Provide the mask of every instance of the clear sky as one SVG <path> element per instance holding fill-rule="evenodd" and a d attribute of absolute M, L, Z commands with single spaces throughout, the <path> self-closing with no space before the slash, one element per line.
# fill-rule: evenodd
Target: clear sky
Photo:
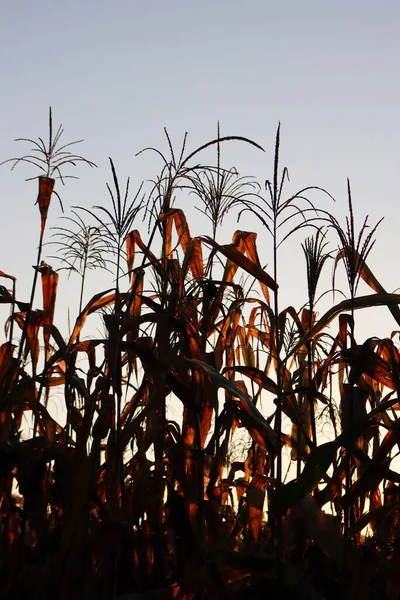
<path fill-rule="evenodd" d="M 165 125 L 178 146 L 185 131 L 189 132 L 190 149 L 214 137 L 218 118 L 223 133 L 251 137 L 266 149 L 265 154 L 237 143 L 225 150 L 226 167 L 235 164 L 241 174 L 257 175 L 261 183 L 271 175 L 274 136 L 278 121 L 282 122 L 282 162 L 289 167 L 292 191 L 310 184 L 325 186 L 338 200 L 333 212 L 343 222 L 346 206 L 346 176 L 350 176 L 358 222 L 369 213 L 373 222 L 385 216 L 369 263 L 389 292 L 400 286 L 397 243 L 400 214 L 399 194 L 400 84 L 400 5 L 397 0 L 271 1 L 266 0 L 138 1 L 71 0 L 67 2 L 16 0 L 2 4 L 0 23 L 0 161 L 18 154 L 24 149 L 11 141 L 16 137 L 45 135 L 48 106 L 52 104 L 55 122 L 65 125 L 65 140 L 86 139 L 78 150 L 99 165 L 97 171 L 79 167 L 80 181 L 72 181 L 61 191 L 66 210 L 77 203 L 88 207 L 108 200 L 105 182 L 110 180 L 107 158 L 113 156 L 122 179 L 129 174 L 137 185 L 143 178 L 155 177 L 160 165 L 155 156 L 143 155 L 135 159 L 135 153 L 146 145 L 166 149 L 163 129 Z M 11 174 L 6 165 L 0 168 L 1 235 L 0 269 L 18 276 L 20 299 L 27 300 L 38 233 L 38 217 L 35 182 L 23 182 L 35 172 L 21 165 Z M 298 307 L 304 300 L 303 273 L 297 264 L 299 239 L 289 242 L 282 256 L 284 298 Z M 257 227 L 264 262 L 272 262 L 264 232 L 249 218 L 239 228 Z M 196 234 L 199 218 L 189 197 L 183 206 Z M 395 324 L 387 318 L 370 334 L 389 335 Z M 232 216 L 219 236 L 226 242 L 237 226 Z M 55 202 L 50 209 L 49 225 L 55 225 L 60 208 Z M 61 302 L 69 302 L 64 291 Z"/>

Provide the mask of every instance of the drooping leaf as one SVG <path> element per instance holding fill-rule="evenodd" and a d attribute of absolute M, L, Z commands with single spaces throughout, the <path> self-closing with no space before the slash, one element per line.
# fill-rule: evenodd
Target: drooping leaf
<path fill-rule="evenodd" d="M 180 209 L 171 209 L 166 213 L 161 214 L 158 218 L 159 221 L 165 223 L 166 227 L 166 238 L 164 239 L 165 253 L 168 258 L 171 253 L 172 249 L 172 226 L 174 223 L 178 237 L 177 245 L 181 245 L 184 254 L 191 240 L 189 228 L 184 212 Z"/>
<path fill-rule="evenodd" d="M 14 281 L 16 281 L 16 278 L 14 276 L 4 273 L 6 272 L 0 271 L 0 277 L 2 277 L 10 279 Z"/>
<path fill-rule="evenodd" d="M 38 197 L 36 202 L 39 206 L 40 213 L 41 217 L 41 230 L 42 236 L 44 232 L 47 219 L 48 212 L 55 183 L 55 180 L 49 177 L 40 176 L 38 182 L 39 180 L 39 188 Z"/>
<path fill-rule="evenodd" d="M 288 509 L 292 507 L 303 498 L 309 495 L 315 488 L 318 483 L 324 478 L 338 451 L 342 447 L 351 447 L 364 431 L 370 427 L 375 423 L 367 418 L 359 422 L 355 423 L 340 435 L 333 441 L 322 444 L 312 450 L 308 456 L 303 470 L 299 477 L 285 485 L 282 485 L 274 498 L 274 510 L 279 514 L 284 515 Z"/>
<path fill-rule="evenodd" d="M 131 271 L 134 263 L 135 254 L 135 250 L 136 246 L 142 251 L 144 255 L 149 261 L 156 271 L 161 278 L 165 276 L 164 268 L 162 267 L 161 263 L 142 239 L 140 232 L 137 230 L 133 230 L 127 235 L 126 240 L 127 251 L 128 267 L 129 271 Z"/>
<path fill-rule="evenodd" d="M 251 532 L 256 543 L 258 542 L 261 528 L 266 490 L 270 482 L 269 478 L 259 473 L 255 473 L 252 477 L 246 493 L 249 510 L 249 522 Z"/>
<path fill-rule="evenodd" d="M 58 274 L 49 267 L 45 268 L 42 268 L 40 272 L 41 273 L 43 300 L 43 331 L 45 350 L 45 360 L 48 361 L 50 350 L 50 338 L 54 316 L 58 279 Z"/>
<path fill-rule="evenodd" d="M 112 304 L 115 300 L 115 292 L 108 294 L 112 290 L 107 290 L 98 294 L 97 294 L 90 300 L 77 319 L 69 341 L 69 347 L 75 342 L 79 335 L 85 323 L 87 316 L 95 312 Z"/>
<path fill-rule="evenodd" d="M 217 386 L 225 389 L 239 399 L 239 404 L 242 410 L 248 415 L 249 421 L 254 427 L 264 434 L 266 441 L 276 449 L 282 442 L 279 437 L 262 415 L 251 400 L 232 383 L 212 367 L 200 361 L 191 359 L 185 359 L 182 361 L 191 368 L 202 369 L 209 375 L 211 379 Z"/>
<path fill-rule="evenodd" d="M 400 294 L 389 294 L 380 292 L 378 293 L 365 296 L 361 296 L 354 298 L 353 303 L 351 299 L 344 300 L 327 311 L 309 331 L 305 335 L 289 352 L 286 358 L 287 358 L 297 352 L 299 348 L 328 326 L 335 318 L 343 312 L 349 311 L 353 308 L 356 310 L 366 308 L 371 308 L 381 306 L 388 306 L 388 307 L 400 304 Z"/>
<path fill-rule="evenodd" d="M 258 385 L 273 394 L 278 395 L 278 389 L 276 383 L 262 371 L 254 367 L 244 366 L 236 366 L 232 367 L 227 367 L 223 369 L 222 374 L 233 372 L 238 373 L 244 375 L 248 377 Z"/>
<path fill-rule="evenodd" d="M 227 263 L 226 272 L 229 271 L 229 275 L 226 273 L 223 280 L 231 281 L 238 267 L 240 267 L 250 274 L 261 283 L 273 290 L 277 290 L 278 284 L 259 266 L 238 250 L 233 244 L 225 245 L 220 245 L 211 238 L 202 235 L 201 240 L 211 246 L 217 251 L 226 257 L 231 263 Z"/>
<path fill-rule="evenodd" d="M 182 265 L 182 278 L 186 275 L 188 266 L 190 268 L 194 277 L 198 282 L 202 282 L 204 278 L 204 272 L 203 257 L 201 240 L 196 237 L 191 239 L 187 246 L 185 250 L 185 254 L 184 259 Z M 183 280 L 182 282 L 181 282 L 183 287 Z"/>

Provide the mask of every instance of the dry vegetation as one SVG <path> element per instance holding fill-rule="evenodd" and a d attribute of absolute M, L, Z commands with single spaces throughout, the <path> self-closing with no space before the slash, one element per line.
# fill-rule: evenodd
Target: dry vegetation
<path fill-rule="evenodd" d="M 53 131 L 50 111 L 49 142 L 29 140 L 33 151 L 11 163 L 33 163 L 38 169 L 39 246 L 29 302 L 16 297 L 16 277 L 1 271 L 0 302 L 10 306 L 5 342 L 0 348 L 0 599 L 51 598 L 96 600 L 293 598 L 300 599 L 398 599 L 400 587 L 399 476 L 391 461 L 400 444 L 399 419 L 400 353 L 392 338 L 356 341 L 355 318 L 358 310 L 385 305 L 400 326 L 399 295 L 387 293 L 366 265 L 377 227 L 355 227 L 350 187 L 345 225 L 310 200 L 310 194 L 327 195 L 326 191 L 311 187 L 285 198 L 286 170 L 279 167 L 280 130 L 276 137 L 272 178 L 262 191 L 255 182 L 221 166 L 221 147 L 233 140 L 259 147 L 247 138 L 220 137 L 193 152 L 186 151 L 186 138 L 177 156 L 167 134 L 168 156 L 149 148 L 164 165 L 151 190 L 140 189 L 135 193 L 120 183 L 112 160 L 108 207 L 75 208 L 51 234 L 46 229 L 48 207 L 53 200 L 55 179 L 64 182 L 69 166 L 95 166 L 61 142 L 63 128 Z M 282 307 L 279 295 L 279 246 L 303 228 L 307 305 Z M 41 260 L 46 237 L 54 266 L 80 276 L 79 314 L 68 339 L 53 324 L 59 274 Z M 237 230 L 230 244 L 218 244 L 218 228 L 229 211 L 253 213 L 271 242 L 270 273 L 260 264 L 255 233 Z M 347 296 L 321 316 L 315 312 L 320 274 L 328 263 L 336 270 L 344 268 L 348 283 Z M 180 202 L 189 199 L 211 220 L 212 234 L 193 238 Z M 112 288 L 98 293 L 86 303 L 86 274 L 91 268 L 112 271 Z M 63 400 L 66 422 L 62 426 L 52 417 L 48 402 L 56 391 Z M 104 321 L 104 337 L 87 336 L 87 317 L 98 313 Z M 322 413 L 330 420 L 331 442 L 321 442 L 318 420 Z M 201 166 L 202 151 L 216 149 L 216 166 Z M 285 448 L 289 448 L 294 478 L 285 483 Z M 232 461 L 232 446 L 249 435 L 241 456 Z M 371 288 L 368 295 L 356 295 L 360 278 Z M 181 417 L 172 420 L 169 406 L 181 406 Z"/>

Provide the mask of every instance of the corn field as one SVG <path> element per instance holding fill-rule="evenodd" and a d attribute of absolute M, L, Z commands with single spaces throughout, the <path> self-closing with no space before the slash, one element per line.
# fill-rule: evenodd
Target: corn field
<path fill-rule="evenodd" d="M 50 109 L 48 138 L 19 140 L 30 147 L 27 154 L 5 161 L 13 167 L 33 167 L 38 184 L 38 242 L 30 298 L 17 297 L 17 275 L 1 271 L 0 302 L 10 309 L 0 355 L 0 599 L 120 600 L 171 599 L 185 600 L 283 598 L 301 600 L 400 599 L 400 477 L 394 460 L 400 449 L 400 352 L 395 336 L 357 340 L 356 315 L 383 305 L 392 314 L 393 330 L 400 329 L 400 294 L 387 292 L 367 264 L 379 228 L 365 217 L 357 229 L 350 184 L 347 189 L 347 214 L 337 218 L 328 208 L 340 209 L 326 190 L 312 186 L 285 196 L 288 171 L 280 165 L 280 126 L 276 135 L 271 177 L 263 185 L 222 166 L 222 149 L 233 141 L 263 151 L 257 143 L 241 136 L 220 136 L 190 152 L 186 137 L 177 152 L 166 133 L 167 153 L 148 148 L 160 170 L 153 182 L 132 192 L 129 181 L 122 183 L 112 160 L 104 205 L 71 208 L 53 229 L 47 226 L 48 210 L 75 167 L 80 173 L 96 165 L 73 150 L 78 142 L 63 143 L 63 127 L 54 128 Z M 292 237 L 304 258 L 305 305 L 282 306 L 279 283 L 281 271 L 280 249 Z M 61 332 L 54 320 L 58 280 L 67 274 L 80 284 L 70 333 Z M 236 230 L 227 245 L 217 241 L 228 212 L 242 219 L 246 213 L 261 227 L 270 266 L 266 270 L 260 260 L 256 232 Z M 199 209 L 210 223 L 210 234 L 193 237 L 182 205 Z M 103 271 L 111 286 L 93 295 L 87 284 L 89 270 Z M 344 274 L 347 287 L 338 301 L 336 274 Z M 331 290 L 321 289 L 321 273 L 333 273 Z M 332 304 L 320 314 L 317 309 L 321 295 Z M 104 329 L 94 336 L 90 323 L 96 317 Z M 202 164 L 202 156 L 215 155 L 215 165 Z M 321 432 L 321 421 L 326 424 L 329 440 Z M 58 420 L 50 409 L 58 402 Z M 358 294 L 359 281 L 369 293 Z"/>

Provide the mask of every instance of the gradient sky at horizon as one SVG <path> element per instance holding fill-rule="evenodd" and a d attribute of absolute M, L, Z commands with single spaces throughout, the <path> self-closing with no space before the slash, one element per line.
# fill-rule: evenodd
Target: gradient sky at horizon
<path fill-rule="evenodd" d="M 64 189 L 58 184 L 66 209 L 78 204 L 88 207 L 108 201 L 105 182 L 110 180 L 108 157 L 112 155 L 122 180 L 130 174 L 135 187 L 144 179 L 156 176 L 161 164 L 154 154 L 134 155 L 146 145 L 167 151 L 163 129 L 165 125 L 178 148 L 185 131 L 189 131 L 189 150 L 215 137 L 217 120 L 223 135 L 240 135 L 253 139 L 265 148 L 265 154 L 245 145 L 233 144 L 223 150 L 225 166 L 235 165 L 242 175 L 255 175 L 261 183 L 271 176 L 274 138 L 278 122 L 282 123 L 282 164 L 289 167 L 292 191 L 311 185 L 324 186 L 337 200 L 336 206 L 320 197 L 318 203 L 331 210 L 343 224 L 346 211 L 346 178 L 350 176 L 358 226 L 368 213 L 373 224 L 383 215 L 369 265 L 389 292 L 400 286 L 395 248 L 400 213 L 397 178 L 400 131 L 399 101 L 400 7 L 397 1 L 287 1 L 277 2 L 247 0 L 188 2 L 83 1 L 17 1 L 3 5 L 0 24 L 1 78 L 0 112 L 1 116 L 0 161 L 19 154 L 25 149 L 12 141 L 21 136 L 33 138 L 46 134 L 48 106 L 52 104 L 55 122 L 65 125 L 65 142 L 85 138 L 78 151 L 98 164 L 99 169 L 76 168 L 80 181 L 70 181 Z M 27 300 L 36 249 L 39 224 L 35 182 L 25 183 L 23 179 L 37 173 L 21 164 L 11 173 L 6 165 L 0 168 L 0 192 L 2 215 L 0 269 L 18 277 L 19 299 Z M 283 247 L 281 264 L 283 300 L 299 306 L 305 301 L 304 276 L 298 237 Z M 249 216 L 239 226 L 232 214 L 219 234 L 222 241 L 229 242 L 235 228 L 257 229 L 262 260 L 271 264 L 271 254 L 261 227 Z M 389 335 L 397 326 L 386 310 L 379 309 L 371 335 Z M 192 233 L 203 233 L 206 225 L 188 197 L 182 205 L 192 226 Z M 76 303 L 65 280 L 60 285 L 60 307 Z M 60 210 L 55 201 L 50 209 L 49 226 L 56 225 Z"/>

